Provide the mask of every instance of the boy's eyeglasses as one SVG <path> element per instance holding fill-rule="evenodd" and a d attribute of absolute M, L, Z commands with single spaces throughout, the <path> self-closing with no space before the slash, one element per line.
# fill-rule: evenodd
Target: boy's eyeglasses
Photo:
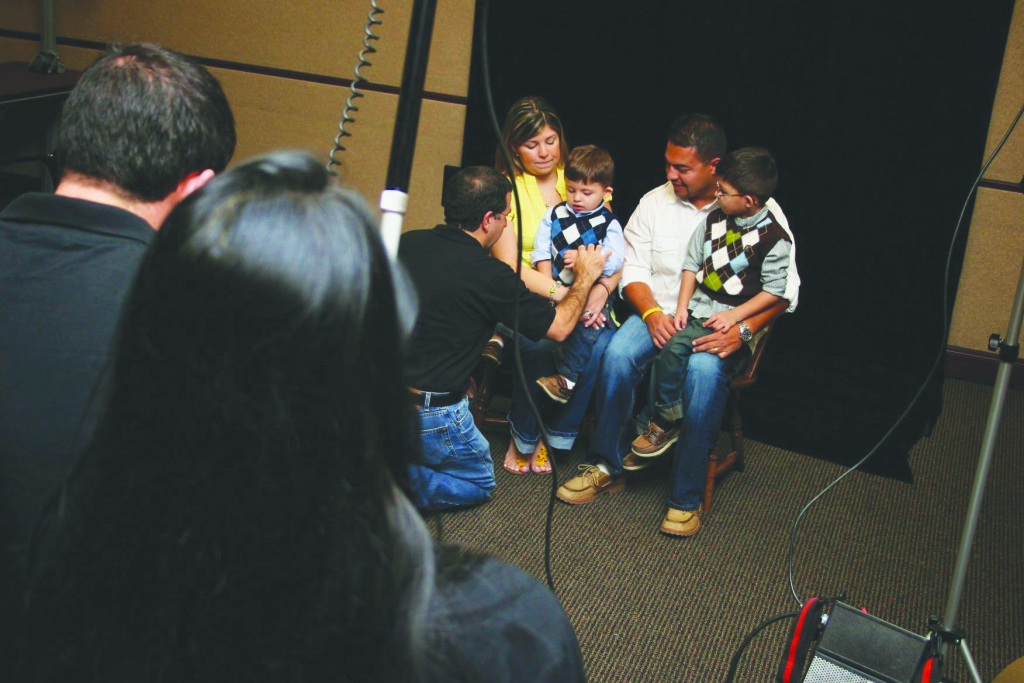
<path fill-rule="evenodd" d="M 738 193 L 732 194 L 726 193 L 719 187 L 716 187 L 715 196 L 719 198 L 726 197 L 741 197 L 745 195 Z"/>

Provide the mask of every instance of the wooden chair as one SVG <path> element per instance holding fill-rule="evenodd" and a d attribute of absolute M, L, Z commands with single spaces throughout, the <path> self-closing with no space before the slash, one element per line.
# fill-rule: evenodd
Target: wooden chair
<path fill-rule="evenodd" d="M 503 396 L 495 393 L 495 388 L 500 382 L 507 363 L 515 363 L 511 353 L 506 350 L 502 352 L 502 366 L 487 360 L 481 360 L 473 374 L 472 398 L 470 408 L 476 427 L 482 431 L 489 426 L 508 426 L 507 414 L 511 403 L 511 396 Z"/>
<path fill-rule="evenodd" d="M 739 408 L 741 394 L 743 390 L 755 384 L 757 380 L 757 368 L 768 342 L 772 326 L 768 325 L 763 332 L 755 347 L 750 361 L 745 371 L 735 377 L 730 383 L 730 391 L 725 413 L 731 440 L 732 451 L 724 457 L 720 457 L 714 449 L 710 454 L 701 509 L 706 512 L 711 510 L 714 486 L 716 481 L 734 468 L 741 473 L 744 469 L 744 442 L 742 421 Z"/>

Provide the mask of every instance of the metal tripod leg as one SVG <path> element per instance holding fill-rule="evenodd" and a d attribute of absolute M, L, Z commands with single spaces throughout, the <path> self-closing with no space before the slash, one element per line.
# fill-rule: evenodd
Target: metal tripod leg
<path fill-rule="evenodd" d="M 1005 401 L 1009 387 L 1013 365 L 1019 353 L 1018 340 L 1024 315 L 1024 263 L 1022 263 L 1017 289 L 1005 339 L 999 341 L 996 334 L 990 342 L 990 348 L 1000 351 L 1000 365 L 995 382 L 992 401 L 987 421 L 964 529 L 945 611 L 942 619 L 941 630 L 952 631 L 956 624 L 975 534 L 981 511 L 981 504 L 1000 424 Z M 960 639 L 960 650 L 964 654 L 973 679 L 977 683 L 981 683 L 981 678 L 963 639 Z M 943 640 L 939 652 L 945 657 L 950 643 Z"/>
<path fill-rule="evenodd" d="M 959 643 L 960 651 L 963 656 L 972 680 L 976 683 L 983 683 L 980 673 L 974 661 L 967 644 L 966 639 L 961 639 Z"/>

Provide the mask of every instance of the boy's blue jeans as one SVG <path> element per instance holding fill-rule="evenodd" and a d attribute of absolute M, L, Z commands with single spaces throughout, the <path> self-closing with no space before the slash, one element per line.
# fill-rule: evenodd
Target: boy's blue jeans
<path fill-rule="evenodd" d="M 651 412 L 665 425 L 682 419 L 684 412 L 682 389 L 687 371 L 688 362 L 693 352 L 693 344 L 696 339 L 706 335 L 711 331 L 702 325 L 708 318 L 691 318 L 686 327 L 672 336 L 659 353 L 653 365 L 648 389 L 647 404 L 641 419 Z"/>
<path fill-rule="evenodd" d="M 601 335 L 603 329 L 594 327 L 588 327 L 578 322 L 575 328 L 566 339 L 556 348 L 554 358 L 557 372 L 574 383 L 579 380 L 579 376 L 587 366 L 594 346 Z M 603 312 L 607 319 L 611 320 L 611 306 L 606 306 Z"/>
<path fill-rule="evenodd" d="M 513 402 L 509 417 L 510 428 L 517 447 L 521 453 L 531 453 L 539 439 L 539 426 L 527 400 L 527 392 L 545 414 L 544 418 L 550 441 L 550 446 L 557 449 L 571 450 L 600 374 L 602 354 L 615 335 L 614 323 L 610 321 L 605 327 L 598 330 L 596 342 L 591 350 L 590 356 L 567 405 L 556 404 L 544 398 L 542 390 L 535 382 L 536 378 L 548 376 L 557 371 L 554 359 L 558 344 L 549 340 L 543 340 L 523 350 L 522 360 L 527 381 L 525 388 L 519 381 L 514 382 Z"/>

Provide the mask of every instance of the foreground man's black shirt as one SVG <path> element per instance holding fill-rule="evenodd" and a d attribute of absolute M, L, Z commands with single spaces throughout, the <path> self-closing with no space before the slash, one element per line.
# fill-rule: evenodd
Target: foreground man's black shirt
<path fill-rule="evenodd" d="M 0 590 L 1 638 L 8 643 L 4 630 L 13 626 L 15 608 L 8 601 L 19 601 L 30 534 L 45 504 L 68 470 L 72 455 L 81 445 L 93 424 L 86 414 L 95 386 L 108 355 L 123 302 L 145 250 L 155 231 L 140 217 L 116 207 L 54 195 L 33 193 L 16 198 L 0 215 Z"/>

